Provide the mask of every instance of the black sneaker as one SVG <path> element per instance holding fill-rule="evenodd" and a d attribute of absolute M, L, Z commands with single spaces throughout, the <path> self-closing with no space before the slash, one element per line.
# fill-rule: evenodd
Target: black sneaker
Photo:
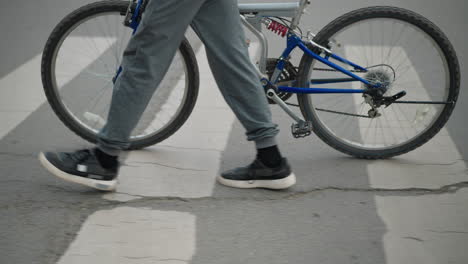
<path fill-rule="evenodd" d="M 242 167 L 227 171 L 223 173 L 217 178 L 218 182 L 224 185 L 237 188 L 256 188 L 279 189 L 285 189 L 293 186 L 296 182 L 296 178 L 292 171 L 287 161 L 284 157 L 281 163 L 282 164 L 275 168 L 270 168 L 264 165 L 261 161 L 257 159 L 250 165 L 246 167 Z"/>
<path fill-rule="evenodd" d="M 101 166 L 93 150 L 79 150 L 79 151 L 67 153 L 63 152 L 48 152 L 39 154 L 39 159 L 44 167 L 50 172 L 56 176 L 65 180 L 84 185 L 100 190 L 107 191 L 111 191 L 116 190 L 118 169 L 118 162 L 114 168 L 105 168 Z"/>

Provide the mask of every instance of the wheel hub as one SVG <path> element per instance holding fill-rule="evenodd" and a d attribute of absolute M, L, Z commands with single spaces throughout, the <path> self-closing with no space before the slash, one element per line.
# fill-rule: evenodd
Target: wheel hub
<path fill-rule="evenodd" d="M 364 77 L 364 79 L 368 80 L 370 83 L 370 85 L 365 85 L 365 89 L 377 94 L 378 96 L 382 96 L 389 90 L 394 79 L 386 70 L 382 69 L 375 69 L 377 70 L 372 70 L 367 73 Z"/>

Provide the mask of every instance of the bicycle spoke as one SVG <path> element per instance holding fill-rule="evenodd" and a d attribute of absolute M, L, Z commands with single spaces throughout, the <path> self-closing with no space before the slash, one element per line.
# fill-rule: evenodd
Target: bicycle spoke
<path fill-rule="evenodd" d="M 429 105 L 442 107 L 452 103 L 445 100 L 447 94 L 445 90 L 446 77 L 441 55 L 434 43 L 427 38 L 424 32 L 410 24 L 392 19 L 381 18 L 365 20 L 359 22 L 339 31 L 333 38 L 352 45 L 342 45 L 334 49 L 335 53 L 356 63 L 368 67 L 368 72 L 380 72 L 387 76 L 391 83 L 384 96 L 392 96 L 406 90 L 406 95 L 387 107 L 376 107 L 377 116 L 373 118 L 366 113 L 373 107 L 364 102 L 364 98 L 354 94 L 320 95 L 309 95 L 315 110 L 315 114 L 329 133 L 351 145 L 368 149 L 390 148 L 404 144 L 416 138 L 430 126 L 437 114 L 432 109 L 428 110 L 423 105 Z M 333 73 L 318 71 L 320 64 L 311 74 L 311 79 L 333 79 L 329 75 Z M 366 72 L 359 75 L 372 83 L 379 83 L 382 79 L 381 75 L 373 75 Z M 358 89 L 365 86 L 357 82 L 352 82 L 352 89 Z M 422 120 L 415 124 L 412 119 Z M 437 81 L 426 81 L 426 77 Z M 429 58 L 426 54 L 436 55 Z M 429 94 L 432 98 L 423 98 Z"/>
<path fill-rule="evenodd" d="M 123 49 L 131 36 L 132 30 L 122 25 L 123 17 L 120 12 L 104 12 L 98 15 L 94 15 L 77 22 L 76 26 L 66 35 L 58 50 L 55 60 L 55 88 L 65 109 L 74 120 L 74 122 L 96 134 L 102 126 L 111 100 L 113 84 L 112 79 L 121 64 Z M 177 118 L 188 93 L 188 70 L 181 52 L 177 51 L 166 75 L 153 95 L 137 127 L 132 133 L 130 140 L 141 139 L 153 136 Z M 73 78 L 72 82 L 64 86 L 68 78 Z"/>

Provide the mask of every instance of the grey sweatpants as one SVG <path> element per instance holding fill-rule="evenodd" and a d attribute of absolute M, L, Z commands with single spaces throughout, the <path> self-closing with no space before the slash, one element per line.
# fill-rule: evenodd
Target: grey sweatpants
<path fill-rule="evenodd" d="M 164 77 L 189 25 L 193 28 L 205 45 L 208 61 L 218 86 L 224 98 L 246 130 L 247 139 L 255 142 L 257 148 L 263 148 L 275 145 L 275 137 L 278 132 L 277 125 L 272 123 L 271 116 L 266 97 L 253 65 L 250 61 L 244 33 L 239 15 L 237 0 L 150 0 L 140 25 L 135 35 L 131 39 L 124 53 L 122 65 L 123 71 L 115 83 L 110 110 L 106 124 L 100 133 L 98 147 L 105 152 L 112 155 L 116 155 L 129 145 L 129 137 L 139 120 L 157 87 Z"/>

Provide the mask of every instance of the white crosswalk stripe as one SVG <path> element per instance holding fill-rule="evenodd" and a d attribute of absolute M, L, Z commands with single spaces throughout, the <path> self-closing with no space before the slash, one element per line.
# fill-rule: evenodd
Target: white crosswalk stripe
<path fill-rule="evenodd" d="M 468 180 L 467 175 L 464 173 L 466 168 L 461 155 L 458 151 L 446 128 L 443 128 L 436 136 L 423 146 L 411 152 L 392 160 L 377 160 L 368 166 L 371 187 L 376 188 L 391 188 L 395 189 L 416 187 L 421 188 L 437 188 L 447 185 Z M 428 116 L 432 117 L 437 110 L 434 106 L 428 105 L 420 105 L 416 111 L 414 119 L 411 112 L 409 114 L 411 120 L 398 120 L 403 118 L 397 115 L 401 115 L 405 109 L 392 110 L 391 107 L 382 110 L 382 130 L 387 127 L 392 128 L 390 133 L 386 133 L 387 140 L 391 141 L 394 137 L 398 138 L 407 136 L 415 132 L 413 126 L 414 122 L 428 122 L 431 120 L 423 120 Z M 413 80 L 411 87 L 411 94 L 416 94 L 418 100 L 427 101 L 431 100 L 415 68 L 411 63 L 405 50 L 399 47 L 393 47 L 394 52 L 401 55 L 400 61 L 407 61 L 409 65 L 405 67 L 406 72 L 400 81 L 404 83 L 409 80 Z M 364 138 L 368 127 L 373 125 L 369 119 L 358 118 L 361 135 Z M 360 50 L 361 46 L 357 47 L 349 45 L 346 51 L 351 55 L 353 51 Z M 357 106 L 363 101 L 361 94 L 356 94 L 354 98 Z M 361 88 L 359 83 L 355 82 L 352 86 L 356 89 Z M 426 172 L 429 166 L 432 170 L 430 175 Z M 372 47 L 363 47 L 367 50 L 372 50 Z M 445 164 L 449 166 L 437 166 Z"/>
<path fill-rule="evenodd" d="M 451 257 L 451 252 L 455 253 L 463 251 L 457 243 L 457 237 L 453 235 L 439 236 L 431 230 L 440 230 L 441 226 L 445 226 L 450 223 L 452 230 L 465 230 L 464 222 L 466 218 L 466 206 L 456 205 L 455 202 L 467 193 L 428 197 L 408 197 L 376 196 L 375 200 L 378 215 L 386 225 L 388 231 L 383 238 L 383 242 L 387 263 L 392 264 L 408 263 L 423 264 L 450 263 L 445 261 Z M 458 150 L 445 127 L 436 136 L 423 146 L 409 153 L 394 159 L 374 161 L 367 166 L 369 181 L 372 188 L 394 189 L 417 188 L 430 188 L 435 189 L 455 183 L 468 181 L 467 169 Z M 428 95 L 413 65 L 409 65 L 405 76 L 418 82 L 411 87 L 413 93 L 418 94 L 419 100 L 431 100 Z M 359 119 L 361 136 L 364 136 L 369 121 Z M 433 204 L 440 204 L 440 200 L 455 203 L 451 206 L 432 207 Z M 397 116 L 391 111 L 387 111 L 387 121 L 398 120 Z M 411 61 L 403 48 L 397 52 L 403 56 L 403 61 Z M 404 136 L 404 128 L 399 132 L 395 129 L 396 136 Z M 425 106 L 430 114 L 436 110 L 429 106 Z M 360 49 L 350 46 L 348 52 Z M 363 98 L 355 96 L 356 103 Z M 452 219 L 453 215 L 461 217 L 459 219 Z M 419 123 L 424 120 L 414 120 Z M 445 250 L 436 250 L 443 247 Z M 432 170 L 428 174 L 428 168 Z M 400 123 L 396 124 L 400 128 Z M 411 130 L 411 126 L 406 129 Z"/>
<path fill-rule="evenodd" d="M 90 216 L 79 231 L 77 239 L 71 244 L 67 251 L 59 260 L 58 264 L 66 264 L 97 263 L 104 264 L 108 263 L 117 264 L 157 264 L 161 263 L 168 264 L 188 263 L 195 253 L 195 241 L 196 219 L 194 215 L 188 213 L 167 211 L 160 211 L 143 208 L 121 207 L 109 210 L 98 211 Z"/>
<path fill-rule="evenodd" d="M 0 126 L 0 139 L 24 120 L 41 105 L 46 101 L 42 85 L 40 73 L 41 58 L 43 54 L 38 54 L 30 60 L 25 63 L 6 76 L 0 79 L 0 87 L 2 87 L 0 99 L 0 122 L 3 126 Z M 82 56 L 77 58 L 74 65 L 66 70 L 67 74 L 60 78 L 59 83 L 61 86 L 66 84 L 74 78 L 94 61 L 92 58 Z M 99 47 L 96 51 L 96 58 L 102 54 L 111 46 L 113 42 L 106 38 L 98 37 L 93 37 L 92 41 Z M 71 43 L 80 44 L 80 37 L 69 38 Z"/>

